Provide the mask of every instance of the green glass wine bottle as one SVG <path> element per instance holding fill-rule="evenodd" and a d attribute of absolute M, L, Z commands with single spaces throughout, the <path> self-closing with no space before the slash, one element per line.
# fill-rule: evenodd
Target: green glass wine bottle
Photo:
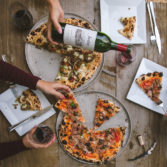
<path fill-rule="evenodd" d="M 62 34 L 59 34 L 56 29 L 52 25 L 52 39 L 56 42 L 58 42 L 71 45 L 73 46 L 80 47 L 86 49 L 88 49 L 94 51 L 94 50 L 98 52 L 105 52 L 111 50 L 116 50 L 125 52 L 130 53 L 130 46 L 125 45 L 116 43 L 111 40 L 109 36 L 102 32 L 98 32 L 93 30 L 83 28 L 76 26 L 71 25 L 64 23 L 60 23 L 60 24 L 62 28 Z"/>

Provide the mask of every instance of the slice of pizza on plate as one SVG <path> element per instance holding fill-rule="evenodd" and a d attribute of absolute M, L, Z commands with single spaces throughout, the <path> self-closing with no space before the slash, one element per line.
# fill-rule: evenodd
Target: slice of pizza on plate
<path fill-rule="evenodd" d="M 66 94 L 68 93 L 64 93 L 65 98 L 61 100 L 58 100 L 56 104 L 55 103 L 55 107 L 60 111 L 64 111 L 63 112 L 68 114 L 71 118 L 75 120 L 79 120 L 81 122 L 85 122 L 85 120 L 83 116 L 82 115 L 81 109 L 80 109 L 79 105 L 76 100 L 73 93 L 71 91 L 70 93 Z"/>
<path fill-rule="evenodd" d="M 124 26 L 124 29 L 122 29 L 118 30 L 118 32 L 127 38 L 131 40 L 134 34 L 135 27 L 136 21 L 136 17 L 134 16 L 132 17 L 121 17 L 120 21 L 121 21 Z"/>
<path fill-rule="evenodd" d="M 163 73 L 161 72 L 152 72 L 154 73 L 149 73 L 141 75 L 140 77 L 136 79 L 136 82 L 139 86 L 145 93 L 149 98 L 157 104 L 158 104 L 158 105 L 162 103 L 162 102 L 159 97 L 160 95 L 160 94 L 162 87 L 162 81 Z"/>
<path fill-rule="evenodd" d="M 22 96 L 20 96 L 16 99 L 16 103 L 17 102 L 21 104 L 21 110 L 26 110 L 24 111 L 30 110 L 34 110 L 32 111 L 38 110 L 42 110 L 41 102 L 40 101 L 38 97 L 32 90 L 28 89 L 27 89 L 20 95 Z"/>
<path fill-rule="evenodd" d="M 108 100 L 104 100 L 99 98 L 97 102 L 96 109 L 95 117 L 94 122 L 94 127 L 95 129 L 101 126 L 104 122 L 108 120 L 112 117 L 121 110 L 120 109 L 120 108 L 113 103 L 112 103 Z"/>

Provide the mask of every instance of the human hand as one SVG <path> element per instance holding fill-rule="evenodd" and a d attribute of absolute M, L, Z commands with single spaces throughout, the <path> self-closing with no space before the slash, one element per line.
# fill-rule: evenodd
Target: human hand
<path fill-rule="evenodd" d="M 43 144 L 37 143 L 33 138 L 33 136 L 35 132 L 37 127 L 34 127 L 31 131 L 24 136 L 22 140 L 23 143 L 26 148 L 37 148 L 35 149 L 43 148 L 47 148 L 48 147 L 52 144 L 53 144 L 56 139 L 56 135 L 54 135 L 52 139 L 49 143 Z"/>
<path fill-rule="evenodd" d="M 62 29 L 59 23 L 60 22 L 64 22 L 64 11 L 63 11 L 61 6 L 59 2 L 59 0 L 48 0 L 49 6 L 49 13 L 48 28 L 48 37 L 49 41 L 53 43 L 54 44 L 58 44 L 52 40 L 51 34 L 52 24 L 54 25 L 54 26 L 60 34 L 62 33 Z"/>
<path fill-rule="evenodd" d="M 38 80 L 36 87 L 38 89 L 39 89 L 44 92 L 48 94 L 54 95 L 56 98 L 61 99 L 65 98 L 63 94 L 59 92 L 59 90 L 65 92 L 69 92 L 72 90 L 67 86 L 57 82 L 50 82 L 42 80 Z"/>

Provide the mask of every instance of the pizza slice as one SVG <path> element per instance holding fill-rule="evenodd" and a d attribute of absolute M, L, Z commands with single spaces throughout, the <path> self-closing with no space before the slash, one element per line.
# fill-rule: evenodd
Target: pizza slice
<path fill-rule="evenodd" d="M 96 107 L 96 110 L 94 122 L 94 127 L 95 129 L 101 126 L 104 122 L 108 120 L 113 116 L 120 111 L 120 108 L 115 105 L 115 104 L 108 101 L 109 100 L 98 99 Z"/>
<path fill-rule="evenodd" d="M 70 93 L 64 93 L 65 99 L 59 100 L 57 102 L 55 105 L 55 106 L 58 110 L 63 111 L 63 112 L 68 114 L 72 119 L 82 121 L 80 122 L 85 122 L 85 120 L 83 116 L 82 115 L 81 109 L 80 109 L 79 105 L 76 100 L 73 93 L 72 92 Z"/>
<path fill-rule="evenodd" d="M 99 158 L 101 162 L 105 162 L 111 160 L 118 152 L 121 149 L 123 142 L 125 134 L 125 127 L 120 127 L 116 128 L 110 128 L 103 131 L 97 131 L 96 133 L 96 137 L 98 140 L 97 146 L 96 150 L 97 150 L 99 154 Z"/>
<path fill-rule="evenodd" d="M 136 19 L 136 17 L 134 16 L 132 17 L 121 17 L 120 21 L 121 21 L 124 26 L 124 29 L 122 29 L 118 30 L 118 32 L 129 39 L 133 39 L 132 38 L 134 34 Z"/>
<path fill-rule="evenodd" d="M 162 102 L 159 98 L 162 87 L 162 81 L 163 73 L 161 72 L 152 72 L 154 73 L 149 73 L 141 75 L 140 77 L 136 79 L 136 82 L 139 86 L 145 93 L 150 98 L 157 104 L 158 104 L 158 105 L 162 103 Z"/>
<path fill-rule="evenodd" d="M 21 104 L 21 110 L 26 110 L 24 111 L 31 110 L 41 110 L 42 108 L 39 98 L 37 96 L 32 90 L 28 89 L 24 91 L 23 92 L 16 100 L 17 102 Z"/>
<path fill-rule="evenodd" d="M 68 86 L 72 89 L 74 89 L 80 86 L 89 80 L 96 71 L 100 64 L 101 64 L 101 60 L 102 56 L 100 53 L 86 50 L 82 52 L 78 51 L 75 51 L 72 55 L 68 56 L 64 56 L 64 58 L 62 59 L 59 71 L 56 77 L 56 81 L 59 81 Z"/>

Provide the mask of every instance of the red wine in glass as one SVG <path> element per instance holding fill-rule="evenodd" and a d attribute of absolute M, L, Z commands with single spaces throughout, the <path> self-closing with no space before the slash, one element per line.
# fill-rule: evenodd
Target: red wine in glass
<path fill-rule="evenodd" d="M 131 46 L 131 52 L 129 53 L 123 52 L 119 52 L 116 58 L 117 63 L 122 66 L 124 67 L 130 64 L 135 60 L 136 54 L 136 49 L 132 44 Z"/>
<path fill-rule="evenodd" d="M 45 125 L 39 125 L 36 129 L 35 133 L 34 134 L 34 140 L 38 142 L 39 143 L 44 144 L 50 142 L 53 138 L 54 133 L 53 132 L 51 128 Z"/>
<path fill-rule="evenodd" d="M 23 30 L 30 30 L 32 28 L 33 24 L 33 18 L 31 14 L 26 7 L 22 5 L 22 4 L 18 2 L 14 2 L 10 7 L 9 10 L 10 8 L 10 14 L 12 18 L 12 20 L 14 24 L 18 29 Z"/>

